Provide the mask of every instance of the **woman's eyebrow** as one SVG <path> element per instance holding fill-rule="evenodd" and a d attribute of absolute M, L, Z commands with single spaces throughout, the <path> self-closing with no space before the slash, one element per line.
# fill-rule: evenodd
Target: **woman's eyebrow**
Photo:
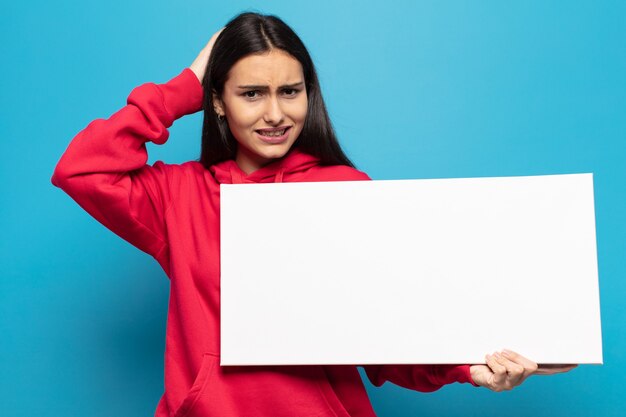
<path fill-rule="evenodd" d="M 269 90 L 268 89 L 270 88 L 266 85 L 241 85 L 237 88 L 244 89 Z M 304 82 L 301 81 L 296 83 L 283 85 L 278 88 L 294 88 L 303 86 Z"/>

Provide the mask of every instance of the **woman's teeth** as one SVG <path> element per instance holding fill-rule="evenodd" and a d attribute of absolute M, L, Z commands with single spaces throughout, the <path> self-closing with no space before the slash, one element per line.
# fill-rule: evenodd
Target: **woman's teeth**
<path fill-rule="evenodd" d="M 276 131 L 260 131 L 260 135 L 261 134 L 264 136 L 271 136 L 276 137 L 281 136 L 285 133 L 286 129 L 282 129 L 284 130 Z"/>

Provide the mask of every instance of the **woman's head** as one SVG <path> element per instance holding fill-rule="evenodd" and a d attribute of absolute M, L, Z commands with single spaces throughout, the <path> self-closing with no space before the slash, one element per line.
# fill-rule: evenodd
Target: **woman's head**
<path fill-rule="evenodd" d="M 320 158 L 322 164 L 329 165 L 335 164 L 352 165 L 338 144 L 323 101 L 314 65 L 307 50 L 297 35 L 280 18 L 252 13 L 243 13 L 229 22 L 217 39 L 210 56 L 203 82 L 205 93 L 201 161 L 205 167 L 224 160 L 237 158 L 238 163 L 244 162 L 247 168 L 256 168 L 283 156 L 293 146 Z"/>

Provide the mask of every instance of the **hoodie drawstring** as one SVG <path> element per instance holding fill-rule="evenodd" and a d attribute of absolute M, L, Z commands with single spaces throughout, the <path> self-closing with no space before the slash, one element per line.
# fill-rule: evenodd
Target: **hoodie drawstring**
<path fill-rule="evenodd" d="M 281 168 L 277 173 L 275 178 L 275 182 L 278 183 L 282 183 L 283 181 L 283 177 L 285 169 L 283 168 Z"/>

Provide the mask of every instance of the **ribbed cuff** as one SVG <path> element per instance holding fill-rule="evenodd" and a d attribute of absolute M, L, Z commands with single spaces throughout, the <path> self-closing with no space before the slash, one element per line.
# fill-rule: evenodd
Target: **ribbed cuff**
<path fill-rule="evenodd" d="M 202 109 L 203 95 L 203 87 L 193 71 L 186 67 L 181 73 L 164 84 L 157 85 L 163 96 L 164 104 L 173 121 L 185 115 L 192 114 Z"/>
<path fill-rule="evenodd" d="M 473 380 L 471 376 L 470 367 L 470 365 L 461 365 L 457 367 L 458 371 L 457 377 L 457 381 L 461 383 L 469 383 L 477 387 L 479 386 Z"/>

